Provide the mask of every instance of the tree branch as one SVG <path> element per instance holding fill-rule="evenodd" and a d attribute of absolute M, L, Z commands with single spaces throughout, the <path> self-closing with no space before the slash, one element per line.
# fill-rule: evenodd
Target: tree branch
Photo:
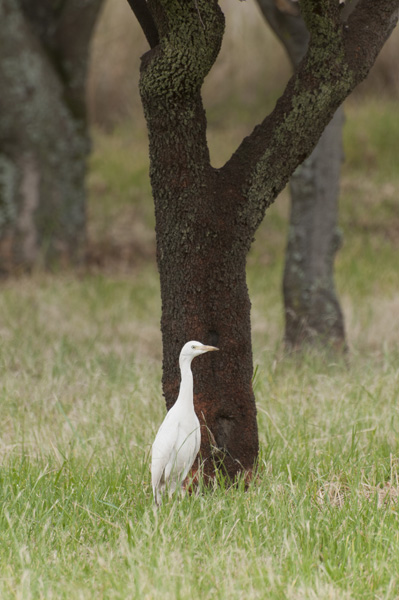
<path fill-rule="evenodd" d="M 146 0 L 127 0 L 138 21 L 149 44 L 151 49 L 159 44 L 159 36 L 157 28 L 155 22 L 149 9 Z"/>
<path fill-rule="evenodd" d="M 316 35 L 325 35 L 332 28 L 337 27 L 340 23 L 341 19 L 340 15 L 339 0 L 300 0 L 300 4 L 301 14 L 305 22 L 310 33 L 314 33 Z"/>
<path fill-rule="evenodd" d="M 182 195 L 182 184 L 186 190 L 195 185 L 199 187 L 210 170 L 209 151 L 206 138 L 206 120 L 200 92 L 203 81 L 215 61 L 220 48 L 224 30 L 224 16 L 215 0 L 181 0 L 152 0 L 151 7 L 162 42 L 155 48 L 144 55 L 140 76 L 140 93 L 148 126 L 151 164 L 158 167 L 152 169 L 152 184 L 154 196 L 158 193 L 163 196 L 165 188 L 173 190 L 173 201 Z M 161 174 L 159 165 L 169 165 Z"/>
<path fill-rule="evenodd" d="M 87 0 L 83 3 L 79 0 L 66 0 L 62 5 L 54 35 L 54 41 L 55 45 L 52 58 L 56 61 L 58 73 L 67 85 L 65 87 L 66 97 L 71 109 L 84 115 L 86 107 L 85 98 L 85 92 L 90 44 L 95 25 L 104 0 Z"/>
<path fill-rule="evenodd" d="M 255 230 L 263 218 L 265 211 L 285 185 L 296 168 L 309 155 L 335 111 L 354 88 L 364 79 L 397 21 L 399 0 L 380 0 L 377 6 L 373 0 L 362 0 L 346 24 L 336 26 L 334 9 L 332 22 L 328 22 L 328 12 L 335 0 L 317 1 L 318 15 L 313 19 L 310 13 L 311 1 L 302 0 L 301 7 L 305 6 L 308 12 L 306 19 L 312 31 L 308 51 L 298 70 L 291 79 L 273 111 L 242 143 L 223 169 L 248 199 L 246 206 L 240 208 L 241 218 Z M 329 45 L 329 35 L 334 38 Z"/>
<path fill-rule="evenodd" d="M 64 0 L 60 1 L 48 0 L 18 0 L 25 19 L 48 58 L 57 76 L 64 85 L 64 96 L 71 110 L 77 115 L 85 116 L 85 90 L 89 50 L 93 30 L 104 0 Z"/>
<path fill-rule="evenodd" d="M 361 0 L 350 16 L 344 30 L 344 42 L 346 59 L 349 67 L 355 74 L 359 69 L 361 73 L 359 82 L 366 77 L 369 70 L 373 64 L 379 52 L 397 24 L 399 17 L 399 0 L 382 0 L 377 4 L 371 0 Z"/>
<path fill-rule="evenodd" d="M 275 0 L 256 0 L 265 18 L 276 35 L 279 38 L 287 52 L 291 61 L 294 65 L 298 64 L 305 54 L 309 36 L 304 20 L 301 18 L 300 13 L 294 14 L 283 12 L 279 9 Z"/>
<path fill-rule="evenodd" d="M 47 54 L 20 5 L 13 0 L 1 0 L 0 5 L 0 29 L 1 49 L 0 72 L 0 113 L 3 117 L 0 121 L 0 151 L 10 143 L 15 144 L 16 130 L 24 132 L 23 139 L 28 139 L 45 137 L 47 125 L 50 121 L 45 108 L 48 104 L 44 100 L 46 94 L 52 98 L 62 96 L 62 88 Z"/>

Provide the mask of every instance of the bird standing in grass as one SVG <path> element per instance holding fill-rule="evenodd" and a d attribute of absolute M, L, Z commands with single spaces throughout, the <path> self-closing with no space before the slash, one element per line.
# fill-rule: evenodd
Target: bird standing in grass
<path fill-rule="evenodd" d="M 155 501 L 158 506 L 161 502 L 163 493 L 167 491 L 170 497 L 183 482 L 192 466 L 199 450 L 201 441 L 200 424 L 194 409 L 193 394 L 193 377 L 191 369 L 191 363 L 194 358 L 209 351 L 219 350 L 215 347 L 205 345 L 196 341 L 190 341 L 185 344 L 180 352 L 179 363 L 181 374 L 181 382 L 177 400 L 167 414 L 157 434 L 152 447 L 152 461 L 151 465 L 152 487 Z"/>

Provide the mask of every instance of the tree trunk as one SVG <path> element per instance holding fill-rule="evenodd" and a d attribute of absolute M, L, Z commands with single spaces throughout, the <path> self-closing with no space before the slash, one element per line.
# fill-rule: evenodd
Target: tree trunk
<path fill-rule="evenodd" d="M 102 0 L 90 0 L 82 7 L 77 0 L 69 0 L 55 7 L 53 2 L 0 0 L 0 212 L 0 271 L 7 272 L 17 267 L 28 268 L 40 262 L 48 265 L 55 261 L 79 262 L 84 254 L 86 212 L 85 205 L 85 186 L 86 160 L 90 148 L 85 109 L 85 87 L 90 39 Z"/>
<path fill-rule="evenodd" d="M 244 141 L 222 169 L 211 168 L 206 140 L 206 121 L 200 95 L 203 80 L 216 59 L 223 35 L 224 19 L 216 0 L 149 0 L 148 5 L 139 0 L 128 0 L 131 5 L 140 4 L 140 19 L 145 22 L 147 39 L 160 40 L 142 59 L 140 90 L 148 128 L 150 147 L 150 170 L 156 217 L 157 256 L 162 294 L 163 386 L 167 407 L 171 407 L 177 396 L 179 380 L 178 355 L 183 344 L 191 339 L 218 346 L 221 352 L 207 355 L 193 363 L 195 408 L 202 425 L 201 453 L 205 461 L 205 473 L 210 476 L 221 459 L 227 474 L 233 478 L 239 471 L 251 472 L 257 458 L 258 446 L 255 403 L 252 388 L 252 360 L 250 322 L 250 304 L 246 283 L 245 262 L 254 234 L 264 215 L 295 169 L 311 152 L 327 124 L 345 97 L 365 76 L 395 23 L 396 0 L 381 0 L 378 12 L 368 0 L 363 0 L 362 9 L 344 33 L 336 0 L 320 0 L 317 4 L 317 18 L 314 22 L 314 0 L 302 0 L 301 4 L 313 34 L 307 57 L 291 80 L 273 112 Z"/>
<path fill-rule="evenodd" d="M 288 348 L 294 349 L 302 347 L 304 343 L 321 343 L 325 346 L 341 350 L 346 348 L 343 314 L 335 291 L 334 278 L 334 261 L 335 255 L 341 244 L 341 238 L 337 223 L 340 168 L 342 160 L 342 135 L 343 111 L 340 107 L 326 128 L 313 152 L 297 170 L 291 178 L 291 212 L 283 282 L 285 313 L 285 341 Z"/>
<path fill-rule="evenodd" d="M 258 443 L 255 402 L 251 382 L 253 368 L 251 347 L 250 306 L 245 273 L 246 246 L 235 239 L 235 214 L 222 209 L 229 201 L 231 193 L 211 170 L 205 170 L 201 177 L 187 185 L 186 194 L 164 204 L 158 195 L 156 204 L 158 265 L 160 273 L 162 297 L 162 332 L 164 348 L 163 385 L 168 409 L 172 406 L 177 396 L 179 380 L 178 357 L 182 345 L 189 339 L 198 339 L 204 343 L 218 346 L 221 350 L 216 356 L 209 355 L 193 363 L 196 410 L 202 424 L 202 441 L 201 452 L 206 476 L 214 473 L 214 462 L 222 466 L 231 477 L 241 470 L 251 472 L 258 450 Z M 197 212 L 193 220 L 193 213 L 183 208 L 188 198 L 195 201 Z M 195 144 L 195 138 L 186 138 L 187 142 Z"/>
<path fill-rule="evenodd" d="M 152 187 L 155 205 L 157 244 L 157 258 L 160 275 L 162 302 L 161 326 L 164 350 L 163 387 L 168 410 L 176 400 L 180 377 L 178 365 L 179 352 L 186 341 L 193 339 L 220 347 L 221 351 L 215 356 L 208 355 L 193 363 L 196 411 L 201 423 L 202 435 L 201 453 L 206 476 L 213 473 L 215 460 L 231 476 L 242 470 L 251 471 L 258 451 L 258 444 L 255 402 L 251 384 L 252 362 L 250 324 L 250 305 L 246 283 L 245 264 L 248 242 L 236 237 L 235 211 L 229 209 L 229 202 L 234 191 L 219 173 L 210 166 L 206 137 L 206 121 L 200 95 L 201 82 L 217 56 L 224 25 L 223 18 L 216 4 L 200 4 L 202 22 L 194 10 L 187 19 L 191 39 L 200 40 L 191 57 L 185 45 L 176 35 L 174 47 L 162 54 L 155 49 L 144 60 L 141 79 L 141 93 L 149 130 Z M 169 19 L 177 28 L 183 15 L 177 10 Z M 209 36 L 205 37 L 202 23 L 212 26 Z"/>
<path fill-rule="evenodd" d="M 334 257 L 340 245 L 340 236 L 338 228 L 338 208 L 340 169 L 343 158 L 342 140 L 343 110 L 341 106 L 324 132 L 313 152 L 294 173 L 290 181 L 291 205 L 289 232 L 285 260 L 283 287 L 285 318 L 285 343 L 288 349 L 297 349 L 308 343 L 317 343 L 337 349 L 346 349 L 344 320 L 334 282 Z M 306 53 L 309 41 L 309 34 L 298 7 L 289 1 L 258 0 L 262 13 L 286 49 L 294 68 L 298 65 Z"/>

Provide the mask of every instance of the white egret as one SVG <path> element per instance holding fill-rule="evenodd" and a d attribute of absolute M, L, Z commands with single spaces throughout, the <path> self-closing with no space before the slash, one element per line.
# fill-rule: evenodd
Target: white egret
<path fill-rule="evenodd" d="M 151 466 L 152 486 L 155 502 L 159 505 L 166 489 L 170 497 L 180 484 L 181 486 L 193 464 L 199 450 L 201 441 L 200 424 L 194 409 L 193 394 L 193 377 L 191 369 L 191 363 L 194 358 L 209 351 L 219 350 L 215 347 L 204 345 L 197 341 L 189 341 L 183 347 L 180 354 L 179 363 L 181 374 L 181 382 L 178 397 L 175 403 L 169 411 L 159 429 L 152 447 L 152 461 Z"/>

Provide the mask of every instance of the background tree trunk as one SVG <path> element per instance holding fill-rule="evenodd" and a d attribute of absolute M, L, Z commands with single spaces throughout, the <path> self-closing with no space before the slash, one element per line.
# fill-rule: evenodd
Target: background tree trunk
<path fill-rule="evenodd" d="M 344 319 L 334 285 L 334 257 L 342 242 L 338 226 L 338 204 L 340 171 L 342 159 L 342 137 L 343 109 L 339 108 L 323 133 L 317 146 L 310 156 L 297 170 L 291 178 L 291 211 L 283 283 L 285 314 L 285 341 L 288 348 L 298 349 L 305 343 L 318 343 L 341 350 L 346 348 L 344 324 Z"/>
<path fill-rule="evenodd" d="M 313 152 L 295 172 L 290 180 L 291 204 L 290 219 L 283 280 L 285 323 L 285 342 L 288 349 L 297 349 L 308 343 L 318 343 L 338 349 L 346 349 L 344 318 L 334 284 L 334 257 L 340 245 L 340 234 L 338 228 L 338 209 L 340 169 L 343 158 L 342 138 L 343 110 L 341 106 L 324 132 Z M 297 5 L 288 0 L 257 0 L 264 16 L 284 46 L 295 69 L 306 53 L 309 41 L 309 34 Z"/>
<path fill-rule="evenodd" d="M 90 38 L 103 0 L 89 0 L 83 4 L 75 0 L 68 0 L 64 3 L 36 0 L 0 0 L 0 268 L 2 272 L 18 267 L 27 268 L 41 261 L 49 265 L 53 260 L 79 262 L 84 254 L 85 230 L 85 187 L 86 159 L 90 148 L 85 109 L 85 90 Z"/>

